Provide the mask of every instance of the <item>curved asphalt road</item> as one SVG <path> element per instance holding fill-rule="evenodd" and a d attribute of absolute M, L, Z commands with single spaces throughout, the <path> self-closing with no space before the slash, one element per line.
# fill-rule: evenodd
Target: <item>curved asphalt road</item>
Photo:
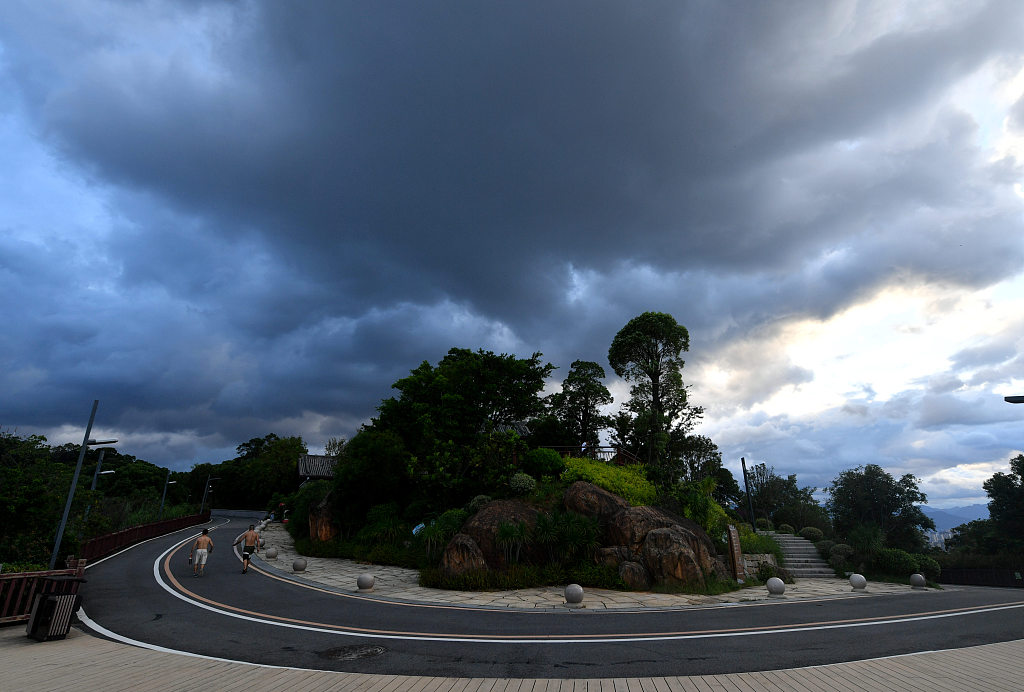
<path fill-rule="evenodd" d="M 1013 640 L 1024 637 L 1024 592 L 1019 590 L 975 588 L 811 601 L 790 601 L 670 610 L 616 611 L 558 610 L 524 611 L 403 603 L 297 584 L 254 568 L 244 575 L 230 544 L 250 521 L 216 519 L 209 525 L 216 548 L 203 578 L 193 578 L 186 556 L 197 527 L 145 543 L 89 568 L 83 591 L 85 612 L 92 621 L 117 635 L 167 648 L 234 660 L 301 668 L 383 674 L 435 676 L 519 678 L 580 678 L 697 675 L 790 668 Z"/>

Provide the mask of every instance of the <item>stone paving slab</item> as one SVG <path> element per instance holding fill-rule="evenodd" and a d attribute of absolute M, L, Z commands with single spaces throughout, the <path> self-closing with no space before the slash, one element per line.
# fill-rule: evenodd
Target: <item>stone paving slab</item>
<path fill-rule="evenodd" d="M 279 551 L 276 560 L 266 560 L 264 551 L 254 561 L 259 567 L 267 567 L 283 577 L 312 582 L 344 592 L 357 592 L 356 581 L 360 574 L 369 573 L 375 576 L 374 597 L 408 601 L 438 603 L 476 607 L 528 609 L 565 607 L 564 586 L 501 591 L 467 592 L 424 588 L 418 586 L 418 571 L 398 567 L 367 564 L 345 559 L 307 557 L 307 567 L 303 573 L 293 573 L 292 564 L 300 556 L 295 550 L 293 541 L 282 523 L 270 523 L 262 533 L 267 548 L 274 547 Z M 681 608 L 775 600 L 762 585 L 715 596 L 645 592 L 627 592 L 585 588 L 583 606 L 589 609 Z M 808 599 L 850 597 L 913 592 L 909 585 L 869 582 L 866 592 L 854 593 L 846 578 L 797 578 L 793 584 L 787 584 L 783 599 Z"/>

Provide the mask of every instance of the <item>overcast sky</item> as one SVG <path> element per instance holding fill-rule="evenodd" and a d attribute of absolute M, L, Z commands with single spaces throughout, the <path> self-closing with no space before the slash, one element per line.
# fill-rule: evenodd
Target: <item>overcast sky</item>
<path fill-rule="evenodd" d="M 981 484 L 1024 447 L 1024 408 L 1002 402 L 1024 388 L 1024 2 L 1000 1 L 672 2 L 267 2 L 10 0 L 0 10 L 0 428 L 80 443 L 93 399 L 100 399 L 95 434 L 120 438 L 120 450 L 176 470 L 233 457 L 238 443 L 270 433 L 302 436 L 314 452 L 331 436 L 351 437 L 400 378 L 424 360 L 435 363 L 453 346 L 530 356 L 536 350 L 556 366 L 554 389 L 577 358 L 607 365 L 607 349 L 618 328 L 644 310 L 669 312 L 691 332 L 684 378 L 707 415 L 697 431 L 712 437 L 737 476 L 741 455 L 797 477 L 800 485 L 825 486 L 842 470 L 869 463 L 919 477 L 933 507 L 986 502 Z M 628 388 L 608 378 L 618 406 Z"/>

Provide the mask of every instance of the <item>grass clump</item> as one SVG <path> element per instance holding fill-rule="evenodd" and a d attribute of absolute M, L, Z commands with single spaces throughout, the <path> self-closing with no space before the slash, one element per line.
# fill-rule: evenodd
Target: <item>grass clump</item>
<path fill-rule="evenodd" d="M 642 465 L 626 466 L 614 466 L 600 461 L 583 458 L 567 458 L 565 468 L 561 475 L 562 480 L 568 483 L 579 481 L 589 482 L 623 498 L 633 506 L 652 505 L 657 499 L 657 489 L 646 477 L 645 469 Z"/>

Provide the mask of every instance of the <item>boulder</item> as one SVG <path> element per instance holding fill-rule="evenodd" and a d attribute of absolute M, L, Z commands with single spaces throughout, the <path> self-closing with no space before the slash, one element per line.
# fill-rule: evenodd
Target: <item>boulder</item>
<path fill-rule="evenodd" d="M 486 570 L 488 567 L 483 554 L 476 542 L 469 536 L 463 533 L 455 534 L 447 546 L 441 560 L 441 572 L 448 576 L 457 576 L 470 572 Z"/>
<path fill-rule="evenodd" d="M 618 572 L 619 576 L 630 589 L 636 591 L 646 591 L 650 589 L 651 585 L 651 577 L 649 572 L 642 564 L 631 561 L 623 561 L 619 566 Z"/>
<path fill-rule="evenodd" d="M 595 485 L 584 481 L 577 481 L 566 490 L 563 501 L 567 510 L 593 518 L 604 524 L 619 512 L 630 506 L 626 500 Z"/>
<path fill-rule="evenodd" d="M 616 567 L 626 561 L 632 560 L 633 556 L 630 550 L 624 546 L 613 546 L 607 547 L 599 548 L 595 557 L 597 564 Z"/>
<path fill-rule="evenodd" d="M 488 567 L 495 569 L 503 569 L 507 566 L 503 549 L 497 542 L 498 528 L 503 523 L 514 524 L 525 522 L 532 528 L 536 523 L 538 510 L 518 500 L 496 500 L 487 504 L 468 520 L 461 531 L 472 538 L 481 551 Z M 536 556 L 523 554 L 521 559 L 525 560 Z"/>
<path fill-rule="evenodd" d="M 642 550 L 644 563 L 656 583 L 695 586 L 703 587 L 705 580 L 705 573 L 712 571 L 713 563 L 706 557 L 702 561 L 697 551 L 693 550 L 691 537 L 679 526 L 651 530 L 644 539 Z"/>

